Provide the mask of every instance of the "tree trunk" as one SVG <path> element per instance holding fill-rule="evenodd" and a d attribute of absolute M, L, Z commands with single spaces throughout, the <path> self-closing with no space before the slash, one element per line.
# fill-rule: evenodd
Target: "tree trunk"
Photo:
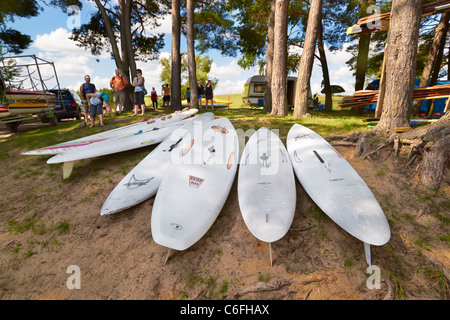
<path fill-rule="evenodd" d="M 445 169 L 450 158 L 450 128 L 448 127 L 441 131 L 437 139 L 426 153 L 425 152 L 423 163 L 422 162 L 421 180 L 424 185 L 430 187 L 439 187 L 442 181 Z"/>
<path fill-rule="evenodd" d="M 386 84 L 384 97 L 382 102 L 383 106 L 381 117 L 376 129 L 386 133 L 390 133 L 395 132 L 395 128 L 400 127 L 409 127 L 409 112 L 412 101 L 415 78 L 417 49 L 419 31 L 422 8 L 422 0 L 396 0 L 393 4 L 387 43 L 387 50 L 385 55 L 386 63 L 385 74 L 386 72 Z"/>
<path fill-rule="evenodd" d="M 440 47 L 439 46 L 439 51 L 437 55 L 436 60 L 433 67 L 432 75 L 430 81 L 429 86 L 433 86 L 437 84 L 437 82 L 441 68 L 442 63 L 443 59 L 446 42 L 447 41 L 442 41 Z M 430 100 L 428 104 L 427 110 L 426 113 L 429 118 L 432 115 L 434 107 L 435 100 Z M 450 74 L 448 74 L 449 78 Z M 448 34 L 448 29 L 447 32 Z"/>
<path fill-rule="evenodd" d="M 323 40 L 323 27 L 321 19 L 319 25 L 320 27 L 318 31 L 317 41 L 319 54 L 323 76 L 323 84 L 325 91 L 325 111 L 332 111 L 332 93 L 329 73 L 324 45 Z"/>
<path fill-rule="evenodd" d="M 132 0 L 128 0 L 124 2 L 126 3 L 125 7 L 125 33 L 127 49 L 127 58 L 131 75 L 131 80 L 136 74 L 136 70 L 137 70 L 134 50 L 132 42 L 131 23 Z"/>
<path fill-rule="evenodd" d="M 114 32 L 108 16 L 106 11 L 104 7 L 101 3 L 100 0 L 95 0 L 96 5 L 100 11 L 105 24 L 105 28 L 111 45 L 113 57 L 114 57 L 116 64 L 117 67 L 121 70 L 126 70 L 126 69 L 122 62 L 119 49 L 117 45 L 117 40 L 114 34 Z"/>
<path fill-rule="evenodd" d="M 446 45 L 446 41 L 443 41 L 440 46 L 438 54 L 435 62 L 433 68 L 433 70 L 430 82 L 430 86 L 432 86 L 436 85 L 438 79 L 442 64 Z M 448 78 L 450 75 L 450 73 L 448 73 Z M 448 66 L 450 66 L 450 63 L 448 63 Z M 450 78 L 446 79 L 450 81 Z M 448 34 L 448 28 L 447 33 L 446 37 Z M 450 56 L 449 54 L 449 58 L 450 60 Z"/>
<path fill-rule="evenodd" d="M 272 72 L 272 108 L 271 115 L 277 115 L 286 116 L 288 112 L 287 99 L 287 71 L 286 67 L 287 59 L 287 23 L 289 0 L 276 0 L 275 4 L 274 23 L 274 47 L 278 50 L 274 50 Z"/>
<path fill-rule="evenodd" d="M 181 64 L 180 41 L 181 32 L 180 9 L 180 0 L 172 0 L 172 33 L 171 62 L 172 67 L 171 84 L 171 93 L 170 106 L 172 110 L 181 110 Z"/>
<path fill-rule="evenodd" d="M 322 0 L 312 0 L 310 10 L 309 9 L 308 21 L 303 50 L 300 61 L 296 90 L 294 112 L 294 117 L 303 117 L 308 115 L 308 101 L 310 89 L 310 77 L 311 77 L 314 59 L 314 55 L 320 19 L 320 14 L 322 10 Z"/>
<path fill-rule="evenodd" d="M 371 33 L 364 33 L 359 36 L 358 52 L 357 61 L 355 75 L 355 91 L 363 90 L 364 88 L 366 72 L 367 72 L 367 64 L 370 45 L 370 39 Z M 360 108 L 353 108 L 354 114 L 363 114 L 364 108 L 358 107 Z"/>
<path fill-rule="evenodd" d="M 411 130 L 403 133 L 399 136 L 403 143 L 406 141 L 420 141 L 415 145 L 421 145 L 424 150 L 420 153 L 423 153 L 423 159 L 421 164 L 420 177 L 423 184 L 428 187 L 438 187 L 443 179 L 444 172 L 450 158 L 450 112 L 448 112 L 434 123 Z"/>
<path fill-rule="evenodd" d="M 127 80 L 127 82 L 130 78 L 129 69 L 129 65 L 127 51 L 128 40 L 126 34 L 125 35 L 126 23 L 126 18 L 125 20 L 126 12 L 126 0 L 119 0 L 118 5 L 119 3 L 119 11 L 118 9 L 119 16 L 120 30 L 120 34 L 121 42 L 120 40 L 121 48 L 121 56 L 124 67 L 126 66 L 125 70 L 118 68 L 117 64 L 116 62 L 116 67 L 120 70 L 122 74 Z"/>
<path fill-rule="evenodd" d="M 275 6 L 276 0 L 271 0 L 271 8 L 268 23 L 268 34 L 267 41 L 266 60 L 266 64 L 265 83 L 266 81 L 264 96 L 264 106 L 263 108 L 265 112 L 270 113 L 272 110 L 272 81 L 273 65 L 274 43 L 274 24 Z"/>
<path fill-rule="evenodd" d="M 128 82 L 131 84 L 128 69 L 129 71 L 129 63 L 125 64 L 122 59 L 120 53 L 117 43 L 118 42 L 115 36 L 113 29 L 106 11 L 104 7 L 99 0 L 95 0 L 96 6 L 100 10 L 111 46 L 113 55 L 117 68 L 123 72 Z M 131 108 L 133 103 L 134 98 L 132 95 L 131 86 L 127 87 L 128 98 L 123 109 L 127 110 Z M 126 11 L 125 7 L 126 5 L 124 0 L 119 2 L 123 11 L 125 17 L 126 13 L 124 12 Z M 125 25 L 121 25 L 121 29 L 123 28 L 126 29 Z M 126 22 L 121 17 L 121 24 L 123 20 L 126 25 Z M 121 31 L 121 35 L 125 34 Z"/>
<path fill-rule="evenodd" d="M 448 24 L 450 16 L 450 12 L 446 10 L 442 15 L 439 23 L 436 28 L 432 46 L 429 53 L 425 67 L 424 67 L 419 86 L 420 88 L 427 87 L 435 64 L 437 60 L 437 57 L 442 43 L 445 43 L 446 38 L 448 29 Z M 413 103 L 411 114 L 413 116 L 418 116 L 423 100 L 418 100 Z"/>
<path fill-rule="evenodd" d="M 134 53 L 132 46 L 131 23 L 131 8 L 132 0 L 121 0 L 119 3 L 120 25 L 122 56 L 123 65 L 126 70 L 121 70 L 122 74 L 126 79 L 128 83 L 131 84 L 134 75 L 136 75 L 136 65 Z M 133 87 L 130 85 L 126 87 L 126 100 L 124 104 L 124 110 L 132 110 L 134 103 L 134 92 Z"/>
<path fill-rule="evenodd" d="M 196 69 L 194 35 L 194 0 L 187 0 L 187 8 L 186 27 L 187 35 L 186 33 L 187 42 L 188 60 L 189 82 L 190 91 L 191 99 L 191 104 L 190 104 L 192 108 L 198 108 L 198 100 L 197 98 L 198 94 L 197 90 Z"/>

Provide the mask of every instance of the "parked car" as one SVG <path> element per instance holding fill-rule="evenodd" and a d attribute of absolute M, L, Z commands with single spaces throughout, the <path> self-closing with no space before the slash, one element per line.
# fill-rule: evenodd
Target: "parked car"
<path fill-rule="evenodd" d="M 55 104 L 54 110 L 58 120 L 72 118 L 76 118 L 77 120 L 81 119 L 80 106 L 81 108 L 82 101 L 78 94 L 74 91 L 70 89 L 62 89 L 60 90 L 57 89 L 53 90 L 48 90 L 56 95 L 56 100 L 50 102 Z"/>

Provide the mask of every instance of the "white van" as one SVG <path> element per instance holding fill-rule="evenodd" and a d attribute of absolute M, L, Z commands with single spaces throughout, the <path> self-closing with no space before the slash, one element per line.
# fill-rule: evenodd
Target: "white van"
<path fill-rule="evenodd" d="M 256 75 L 249 78 L 244 85 L 242 96 L 243 103 L 248 106 L 255 107 L 263 107 L 264 103 L 265 79 L 265 75 Z M 289 109 L 294 107 L 297 77 L 287 77 L 287 95 Z M 314 109 L 314 107 L 311 91 L 309 93 L 309 107 Z"/>

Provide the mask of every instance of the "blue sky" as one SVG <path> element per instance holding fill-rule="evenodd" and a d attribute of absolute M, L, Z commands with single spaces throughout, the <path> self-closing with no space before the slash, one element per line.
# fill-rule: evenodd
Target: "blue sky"
<path fill-rule="evenodd" d="M 48 61 L 54 62 L 58 77 L 60 86 L 77 90 L 84 81 L 84 74 L 90 74 L 92 81 L 99 88 L 109 87 L 109 79 L 114 75 L 115 65 L 109 54 L 105 53 L 101 56 L 93 56 L 82 48 L 76 46 L 74 42 L 68 38 L 71 33 L 73 24 L 88 22 L 91 14 L 95 7 L 92 1 L 86 1 L 79 15 L 75 18 L 69 18 L 61 9 L 44 6 L 44 10 L 39 16 L 29 19 L 16 19 L 13 27 L 23 33 L 30 35 L 33 42 L 23 55 L 33 54 Z M 251 76 L 258 73 L 258 69 L 244 70 L 237 65 L 238 58 L 222 57 L 216 50 L 205 53 L 214 60 L 209 77 L 219 79 L 214 95 L 241 93 L 245 81 Z M 344 51 L 333 53 L 327 52 L 327 56 L 332 84 L 338 84 L 344 87 L 347 94 L 353 93 L 354 78 L 345 63 L 351 56 Z M 159 79 L 161 70 L 158 59 L 146 63 L 138 62 L 138 68 L 142 69 L 146 82 L 147 89 L 154 87 L 159 91 L 162 85 Z M 171 49 L 171 19 L 170 15 L 161 21 L 161 25 L 155 32 L 165 32 L 165 47 L 161 50 L 160 57 L 169 57 Z M 321 70 L 316 59 L 314 66 L 313 73 L 311 80 L 312 93 L 321 92 L 320 84 L 322 80 Z M 52 74 L 52 70 L 43 69 L 43 78 L 47 79 Z M 47 85 L 49 89 L 57 83 L 51 79 Z M 186 40 L 182 37 L 182 52 L 186 47 Z"/>

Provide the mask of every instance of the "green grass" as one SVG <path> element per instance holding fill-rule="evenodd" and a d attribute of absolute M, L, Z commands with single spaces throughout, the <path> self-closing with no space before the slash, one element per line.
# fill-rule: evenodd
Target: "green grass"
<path fill-rule="evenodd" d="M 219 281 L 220 275 L 211 276 L 209 269 L 204 269 L 205 277 L 200 276 L 198 275 L 190 276 L 187 282 L 186 287 L 191 290 L 199 286 L 203 287 L 203 294 L 204 298 L 208 300 L 222 300 L 226 294 L 229 288 L 230 281 L 226 279 Z M 186 290 L 177 290 L 180 296 L 178 298 L 183 299 L 191 298 Z"/>
<path fill-rule="evenodd" d="M 240 94 L 217 96 L 217 98 L 232 101 L 230 108 L 218 108 L 213 111 L 217 117 L 226 116 L 232 121 L 237 129 L 247 130 L 252 129 L 256 130 L 263 126 L 273 129 L 278 129 L 281 138 L 285 138 L 291 126 L 296 123 L 304 124 L 321 135 L 342 134 L 351 133 L 357 131 L 367 131 L 366 124 L 361 120 L 367 117 L 352 114 L 350 110 L 334 110 L 330 112 L 310 110 L 311 117 L 299 118 L 294 118 L 292 109 L 287 117 L 273 116 L 266 113 L 260 108 L 244 107 Z M 80 138 L 84 136 L 107 130 L 141 120 L 143 117 L 129 117 L 130 111 L 117 118 L 114 123 L 108 123 L 109 116 L 105 117 L 106 126 L 102 128 L 98 126 L 91 129 L 84 128 L 76 129 L 83 120 L 77 120 L 60 122 L 57 126 L 45 126 L 5 140 L 0 143 L 0 160 L 7 160 L 11 155 L 11 150 L 16 149 L 23 151 L 31 150 Z M 23 157 L 26 169 L 18 169 L 18 175 L 32 176 L 41 174 L 39 170 L 32 170 L 36 157 Z M 166 113 L 171 113 L 171 109 L 162 109 Z M 144 117 L 149 117 L 153 114 L 148 112 Z M 199 111 L 204 112 L 205 108 Z"/>

